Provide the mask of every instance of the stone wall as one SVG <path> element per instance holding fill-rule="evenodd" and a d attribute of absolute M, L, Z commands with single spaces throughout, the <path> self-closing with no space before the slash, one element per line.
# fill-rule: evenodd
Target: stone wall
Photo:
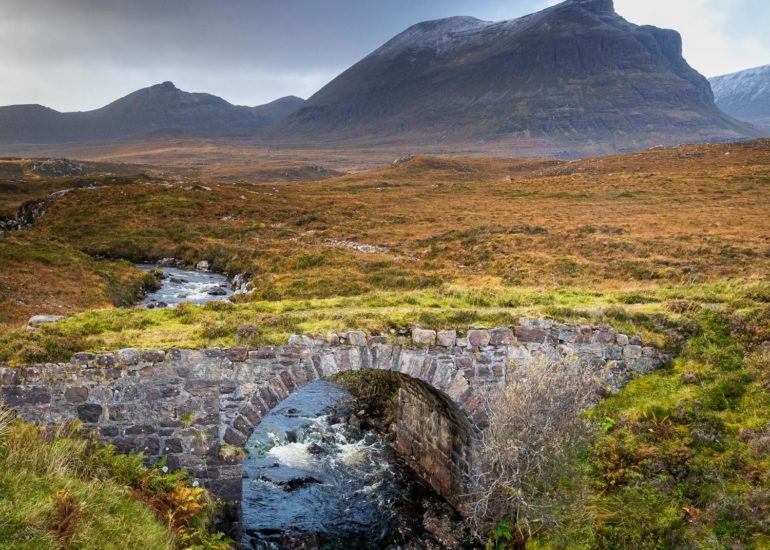
<path fill-rule="evenodd" d="M 396 447 L 398 451 L 421 477 L 459 510 L 463 509 L 462 495 L 467 494 L 467 487 L 464 483 L 471 471 L 474 446 L 474 428 L 466 417 L 459 412 L 453 403 L 421 381 L 410 379 L 410 382 L 402 383 L 399 392 L 399 412 L 396 434 Z"/>
<path fill-rule="evenodd" d="M 243 446 L 263 416 L 298 387 L 343 371 L 361 369 L 395 370 L 421 383 L 406 385 L 401 394 L 402 411 L 399 421 L 399 446 L 420 474 L 451 500 L 458 492 L 461 474 L 469 468 L 470 427 L 479 425 L 478 410 L 485 393 L 504 384 L 510 369 L 533 354 L 542 353 L 578 361 L 591 367 L 610 391 L 615 391 L 636 373 L 647 373 L 662 365 L 667 358 L 657 350 L 606 327 L 578 327 L 558 325 L 548 320 L 522 320 L 518 327 L 468 331 L 466 337 L 458 338 L 456 332 L 415 329 L 410 337 L 394 342 L 384 337 L 355 332 L 320 337 L 292 336 L 288 345 L 256 349 L 162 350 L 125 349 L 115 353 L 96 355 L 78 353 L 66 364 L 47 364 L 0 368 L 0 380 L 3 403 L 25 420 L 53 424 L 77 420 L 122 451 L 142 451 L 151 461 L 167 454 L 170 467 L 185 468 L 222 499 L 240 500 L 242 467 L 220 448 L 224 445 Z"/>

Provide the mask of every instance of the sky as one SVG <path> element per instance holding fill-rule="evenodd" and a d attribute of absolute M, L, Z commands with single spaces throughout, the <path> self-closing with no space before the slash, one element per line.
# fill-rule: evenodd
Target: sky
<path fill-rule="evenodd" d="M 551 0 L 0 0 L 0 104 L 38 103 L 63 111 L 95 109 L 142 87 L 170 80 L 183 90 L 216 94 L 235 104 L 258 105 L 286 95 L 308 97 L 341 72 L 398 33 L 416 22 L 456 15 L 470 15 L 487 21 L 515 18 L 557 3 Z M 769 0 L 615 0 L 616 11 L 632 22 L 676 29 L 683 35 L 685 57 L 693 67 L 708 77 L 770 63 Z"/>

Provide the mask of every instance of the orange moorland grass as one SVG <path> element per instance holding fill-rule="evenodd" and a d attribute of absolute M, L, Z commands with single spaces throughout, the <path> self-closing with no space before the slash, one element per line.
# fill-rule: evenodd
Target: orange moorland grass
<path fill-rule="evenodd" d="M 600 290 L 766 278 L 770 262 L 770 140 L 739 144 L 687 146 L 571 162 L 505 159 L 414 157 L 382 168 L 318 182 L 260 184 L 175 181 L 156 181 L 75 191 L 60 199 L 47 215 L 21 237 L 1 243 L 18 251 L 0 267 L 1 311 L 20 310 L 3 318 L 17 321 L 36 307 L 34 292 L 45 294 L 71 277 L 71 265 L 60 265 L 36 280 L 29 275 L 25 241 L 40 246 L 63 246 L 95 258 L 142 260 L 176 257 L 191 264 L 206 259 L 217 271 L 252 273 L 255 300 L 356 295 L 379 290 L 410 290 L 436 287 L 448 283 L 472 286 L 586 287 Z M 19 277 L 25 277 L 31 307 L 13 307 Z M 95 302 L 84 300 L 83 310 Z"/>

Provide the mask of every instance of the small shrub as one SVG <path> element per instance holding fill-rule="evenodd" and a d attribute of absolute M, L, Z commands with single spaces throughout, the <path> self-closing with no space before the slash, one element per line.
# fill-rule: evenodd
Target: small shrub
<path fill-rule="evenodd" d="M 50 497 L 53 505 L 53 517 L 52 528 L 62 548 L 66 550 L 70 548 L 70 542 L 73 536 L 77 524 L 84 516 L 84 504 L 79 502 L 67 489 L 59 489 Z"/>
<path fill-rule="evenodd" d="M 258 345 L 261 334 L 261 330 L 257 325 L 249 323 L 243 323 L 238 325 L 235 332 L 236 338 L 237 345 Z"/>
<path fill-rule="evenodd" d="M 481 533 L 509 518 L 513 522 L 514 540 L 526 541 L 539 531 L 570 521 L 579 521 L 583 514 L 583 502 L 578 498 L 575 483 L 581 476 L 575 467 L 577 454 L 585 448 L 593 431 L 580 414 L 592 403 L 595 396 L 596 384 L 588 369 L 566 362 L 555 361 L 542 357 L 535 357 L 531 361 L 518 364 L 510 375 L 505 388 L 485 403 L 483 411 L 489 423 L 480 435 L 481 462 L 478 473 L 472 477 L 470 520 Z"/>

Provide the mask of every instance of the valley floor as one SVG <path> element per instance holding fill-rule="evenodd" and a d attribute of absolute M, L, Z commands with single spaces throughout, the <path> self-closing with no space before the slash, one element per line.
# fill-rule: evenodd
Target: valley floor
<path fill-rule="evenodd" d="M 43 198 L 56 186 L 74 187 L 27 230 L 0 235 L 0 360 L 16 364 L 68 359 L 74 352 L 138 348 L 246 346 L 281 343 L 290 335 L 359 329 L 393 338 L 412 323 L 435 329 L 514 325 L 519 317 L 545 316 L 580 324 L 605 323 L 673 351 L 677 357 L 667 369 L 636 380 L 590 413 L 600 434 L 580 458 L 580 477 L 564 496 L 584 503 L 584 514 L 534 534 L 534 548 L 766 548 L 770 546 L 770 346 L 770 140 L 737 144 L 689 146 L 577 161 L 412 157 L 382 168 L 303 183 L 203 180 L 157 173 L 81 188 L 65 177 L 54 182 L 21 174 L 0 181 L 1 216 L 13 211 L 14 197 Z M 130 307 L 154 281 L 132 264 L 172 257 L 191 267 L 204 260 L 217 272 L 250 275 L 252 292 L 225 302 L 153 311 Z M 29 332 L 24 323 L 33 314 L 65 314 L 67 319 Z"/>

